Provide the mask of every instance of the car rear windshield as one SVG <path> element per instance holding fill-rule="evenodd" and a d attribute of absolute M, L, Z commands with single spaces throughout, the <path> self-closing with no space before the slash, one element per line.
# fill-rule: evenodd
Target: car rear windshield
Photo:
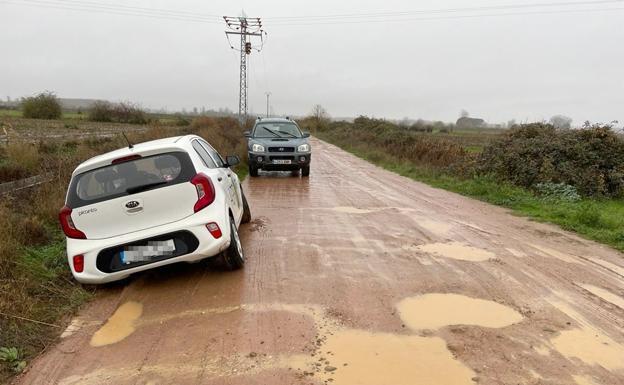
<path fill-rule="evenodd" d="M 109 165 L 82 173 L 75 176 L 70 184 L 67 202 L 70 207 L 75 208 L 128 195 L 190 181 L 195 174 L 195 170 L 187 152 L 168 152 Z"/>
<path fill-rule="evenodd" d="M 277 138 L 281 137 L 286 138 L 301 138 L 302 134 L 299 128 L 296 124 L 287 122 L 261 122 L 256 125 L 254 130 L 253 137 L 258 138 Z"/>

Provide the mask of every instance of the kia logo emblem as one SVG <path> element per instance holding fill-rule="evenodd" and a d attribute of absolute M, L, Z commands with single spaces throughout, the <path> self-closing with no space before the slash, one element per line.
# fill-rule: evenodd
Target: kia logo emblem
<path fill-rule="evenodd" d="M 130 201 L 125 204 L 125 208 L 132 209 L 137 207 L 141 204 L 137 201 Z"/>

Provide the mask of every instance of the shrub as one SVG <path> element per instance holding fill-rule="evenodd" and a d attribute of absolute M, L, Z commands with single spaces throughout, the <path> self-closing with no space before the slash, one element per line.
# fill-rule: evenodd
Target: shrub
<path fill-rule="evenodd" d="M 537 123 L 520 126 L 513 129 L 486 147 L 479 160 L 479 172 L 493 173 L 502 179 L 524 187 L 533 187 L 542 183 L 563 184 L 573 186 L 584 196 L 603 196 L 618 197 L 624 195 L 624 141 L 613 132 L 609 126 L 595 126 L 572 130 L 568 129 L 557 129 L 550 124 Z"/>
<path fill-rule="evenodd" d="M 46 91 L 35 96 L 22 99 L 21 105 L 24 118 L 42 119 L 60 119 L 62 115 L 61 105 L 58 99 L 54 93 L 48 92 Z"/>
<path fill-rule="evenodd" d="M 147 123 L 147 118 L 145 112 L 136 105 L 128 102 L 116 103 L 115 104 L 105 101 L 98 101 L 93 104 L 88 113 L 88 120 L 100 122 L 110 122 L 136 124 L 143 124 Z"/>
<path fill-rule="evenodd" d="M 535 185 L 536 192 L 546 199 L 571 202 L 575 202 L 581 200 L 581 197 L 578 193 L 577 189 L 573 186 L 563 183 L 557 183 L 548 182 L 544 183 L 539 183 Z"/>

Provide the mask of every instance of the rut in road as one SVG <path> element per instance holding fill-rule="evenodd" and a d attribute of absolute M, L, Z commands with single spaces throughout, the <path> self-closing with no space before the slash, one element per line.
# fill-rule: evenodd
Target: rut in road
<path fill-rule="evenodd" d="M 231 273 L 212 271 L 203 265 L 175 266 L 139 274 L 125 284 L 110 286 L 74 320 L 59 343 L 34 362 L 17 383 L 24 384 L 393 384 L 624 384 L 624 255 L 549 225 L 510 215 L 506 210 L 417 183 L 374 166 L 322 141 L 313 140 L 313 162 L 309 179 L 274 173 L 248 179 L 244 185 L 255 219 L 240 232 L 248 260 L 244 270 Z"/>

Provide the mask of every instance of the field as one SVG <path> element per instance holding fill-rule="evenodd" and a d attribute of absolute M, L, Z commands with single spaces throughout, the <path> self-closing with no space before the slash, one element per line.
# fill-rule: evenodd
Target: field
<path fill-rule="evenodd" d="M 8 361 L 0 361 L 0 383 L 12 373 L 20 370 L 21 366 L 43 350 L 56 339 L 64 324 L 85 301 L 93 296 L 95 289 L 78 285 L 72 279 L 66 260 L 63 235 L 57 223 L 58 209 L 63 206 L 64 196 L 71 173 L 79 163 L 100 153 L 127 146 L 121 134 L 126 133 L 130 140 L 136 143 L 159 138 L 194 133 L 204 137 L 223 154 L 238 154 L 243 162 L 235 169 L 241 180 L 246 176 L 247 170 L 242 130 L 236 120 L 229 118 L 197 118 L 187 126 L 167 125 L 158 120 L 146 125 L 137 125 L 89 122 L 81 119 L 45 120 L 24 119 L 11 114 L 0 115 L 0 123 L 10 133 L 0 144 L 0 184 L 36 175 L 46 175 L 46 183 L 0 196 L 0 348 L 9 348 L 13 353 Z M 170 117 L 170 122 L 176 122 L 176 117 Z"/>
<path fill-rule="evenodd" d="M 402 133 L 389 126 L 379 129 L 379 123 L 364 120 L 359 123 L 334 123 L 320 130 L 308 121 L 303 124 L 315 132 L 317 136 L 375 164 L 402 175 L 431 185 L 513 210 L 515 214 L 529 217 L 537 221 L 554 223 L 567 230 L 574 231 L 590 239 L 598 241 L 624 252 L 624 201 L 623 197 L 581 196 L 577 199 L 569 200 L 564 196 L 539 194 L 536 190 L 515 185 L 488 173 L 475 173 L 473 169 L 481 167 L 479 155 L 488 145 L 504 135 L 504 130 L 469 130 L 447 133 Z M 404 146 L 406 142 L 414 143 L 408 148 Z"/>

